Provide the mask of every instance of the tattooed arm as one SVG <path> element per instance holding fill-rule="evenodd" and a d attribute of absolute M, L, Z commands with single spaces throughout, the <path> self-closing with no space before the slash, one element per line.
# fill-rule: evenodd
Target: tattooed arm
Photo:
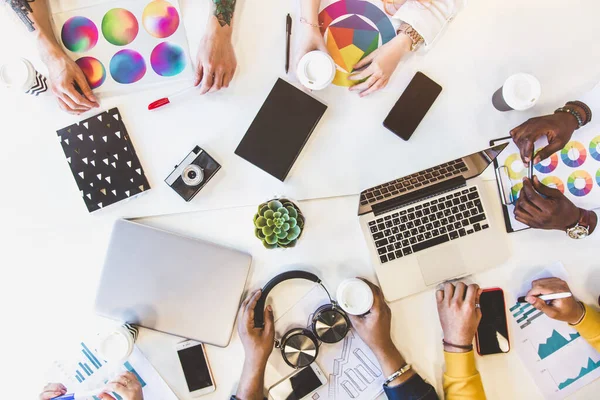
<path fill-rule="evenodd" d="M 232 34 L 232 23 L 236 4 L 236 0 L 206 0 L 212 2 L 213 10 L 209 16 L 209 19 L 205 33 L 198 50 L 196 72 L 194 85 L 201 85 L 200 92 L 203 94 L 220 90 L 222 88 L 227 88 L 233 77 L 237 66 L 235 54 L 231 40 Z"/>
<path fill-rule="evenodd" d="M 53 33 L 50 21 L 47 0 L 3 0 L 9 5 L 23 23 L 32 36 L 36 39 L 41 58 L 48 67 L 51 89 L 57 98 L 60 107 L 65 111 L 76 114 L 87 111 L 99 105 L 91 91 L 84 75 L 80 68 L 67 56 L 58 43 Z"/>

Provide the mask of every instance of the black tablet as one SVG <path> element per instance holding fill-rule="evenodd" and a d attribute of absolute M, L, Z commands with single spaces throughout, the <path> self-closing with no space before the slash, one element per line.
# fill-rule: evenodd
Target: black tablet
<path fill-rule="evenodd" d="M 279 78 L 235 151 L 236 154 L 278 179 L 284 181 L 298 156 L 327 108 L 327 106 L 309 95 L 283 80 Z"/>

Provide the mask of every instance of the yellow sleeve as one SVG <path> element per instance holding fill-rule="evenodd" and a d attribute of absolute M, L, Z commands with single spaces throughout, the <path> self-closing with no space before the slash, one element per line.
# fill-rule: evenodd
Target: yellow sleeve
<path fill-rule="evenodd" d="M 573 326 L 581 335 L 587 341 L 598 351 L 600 351 L 600 313 L 587 305 L 585 305 L 585 315 L 583 319 L 577 324 Z"/>
<path fill-rule="evenodd" d="M 444 352 L 446 364 L 446 371 L 444 374 L 444 380 L 443 385 L 446 400 L 459 400 L 463 399 L 474 400 L 485 400 L 486 398 L 480 375 L 476 368 L 473 350 L 465 353 L 456 353 Z"/>

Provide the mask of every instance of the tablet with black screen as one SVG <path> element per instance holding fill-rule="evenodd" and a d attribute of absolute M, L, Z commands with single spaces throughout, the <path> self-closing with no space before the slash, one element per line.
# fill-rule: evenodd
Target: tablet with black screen
<path fill-rule="evenodd" d="M 283 80 L 279 78 L 235 151 L 236 154 L 283 182 L 314 129 L 328 107 L 309 95 Z"/>

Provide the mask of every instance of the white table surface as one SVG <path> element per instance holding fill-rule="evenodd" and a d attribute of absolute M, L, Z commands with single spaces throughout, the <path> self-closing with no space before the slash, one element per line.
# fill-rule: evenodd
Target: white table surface
<path fill-rule="evenodd" d="M 374 278 L 356 216 L 357 196 L 300 203 L 309 222 L 298 248 L 284 252 L 263 250 L 249 225 L 257 203 L 281 192 L 297 199 L 355 193 L 367 186 L 483 148 L 489 139 L 503 135 L 526 118 L 546 112 L 590 89 L 600 79 L 597 17 L 600 3 L 589 0 L 563 2 L 500 0 L 474 1 L 455 19 L 444 36 L 426 56 L 419 55 L 404 62 L 385 91 L 362 101 L 335 86 L 315 95 L 330 105 L 328 112 L 304 150 L 286 183 L 282 184 L 232 154 L 275 79 L 283 73 L 283 19 L 292 2 L 245 0 L 239 13 L 234 41 L 240 64 L 233 86 L 223 93 L 199 97 L 150 115 L 144 110 L 149 101 L 178 89 L 167 87 L 102 101 L 103 109 L 119 106 L 154 190 L 142 198 L 96 216 L 88 216 L 53 131 L 81 119 L 60 113 L 50 97 L 36 99 L 0 90 L 3 145 L 0 154 L 1 199 L 0 308 L 3 323 L 0 332 L 0 369 L 7 383 L 2 390 L 5 398 L 34 398 L 44 383 L 44 373 L 61 348 L 77 338 L 83 327 L 94 323 L 91 308 L 111 228 L 115 216 L 148 215 L 246 205 L 252 206 L 148 219 L 147 223 L 249 250 L 255 258 L 251 287 L 258 287 L 282 269 L 298 266 L 313 269 L 332 287 L 348 276 L 359 275 Z M 473 278 L 483 286 L 507 286 L 523 267 L 561 260 L 570 272 L 572 289 L 586 301 L 592 301 L 600 286 L 599 263 L 594 260 L 600 236 L 576 244 L 560 233 L 528 231 L 510 236 L 513 248 L 510 262 Z M 442 356 L 433 293 L 427 292 L 393 304 L 395 341 L 421 374 L 441 389 Z M 444 86 L 445 91 L 409 143 L 402 142 L 379 125 L 416 70 L 422 70 Z M 203 146 L 225 166 L 221 174 L 193 203 L 185 204 L 161 182 L 172 166 L 196 144 Z M 541 397 L 515 352 L 508 355 L 478 359 L 488 396 L 493 399 Z M 489 98 L 507 76 L 518 71 L 532 72 L 542 81 L 543 93 L 539 105 L 527 112 L 498 113 L 492 108 Z M 208 353 L 219 389 L 206 399 L 223 399 L 235 388 L 241 366 L 241 345 L 236 335 L 227 349 L 209 348 Z M 179 339 L 144 331 L 139 345 L 177 393 L 183 395 L 181 378 L 174 366 L 173 343 Z M 0 62 L 11 56 L 25 56 L 43 71 L 32 45 L 4 12 L 0 13 Z M 196 47 L 205 17 L 200 6 L 186 0 L 183 5 L 192 50 Z M 596 381 L 574 397 L 588 400 L 600 386 Z M 266 21 L 281 21 L 270 28 Z"/>

